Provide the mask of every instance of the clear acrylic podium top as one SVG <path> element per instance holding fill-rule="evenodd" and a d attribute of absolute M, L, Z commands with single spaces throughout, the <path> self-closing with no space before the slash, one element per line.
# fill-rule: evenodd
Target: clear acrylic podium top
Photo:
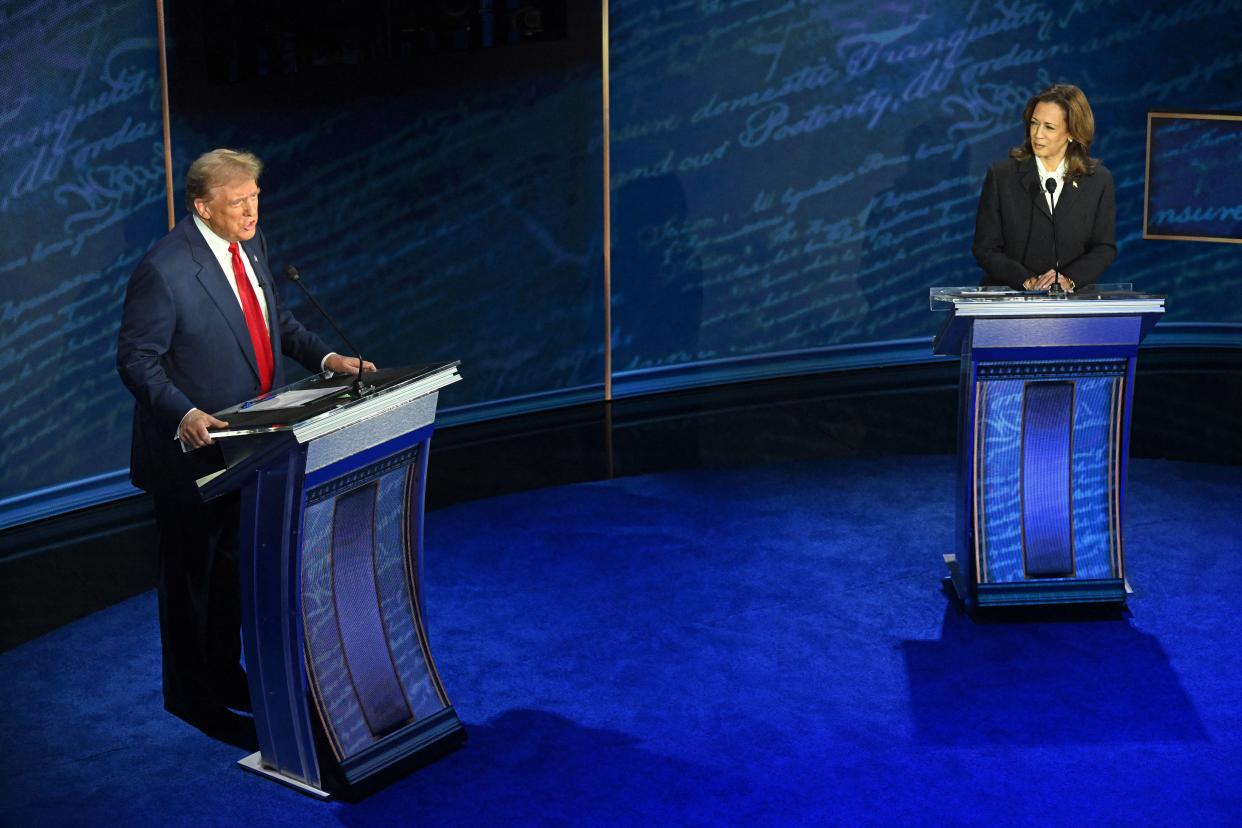
<path fill-rule="evenodd" d="M 1163 313 L 1165 295 L 1135 292 L 1131 283 L 1094 284 L 1077 292 L 1053 294 L 1047 291 L 1020 291 L 1002 286 L 958 286 L 932 287 L 929 291 L 929 306 L 931 311 L 953 311 L 958 315 L 977 317 L 998 316 L 1019 316 L 1107 315 L 1137 313 Z"/>
<path fill-rule="evenodd" d="M 350 390 L 355 375 L 329 372 L 314 374 L 290 385 L 212 414 L 217 418 L 229 422 L 229 427 L 210 430 L 213 438 L 248 436 L 286 431 L 292 432 L 299 442 L 304 442 L 418 397 L 428 394 L 461 379 L 458 371 L 459 361 L 385 369 L 364 373 L 363 378 L 368 387 L 367 395 L 359 396 Z"/>

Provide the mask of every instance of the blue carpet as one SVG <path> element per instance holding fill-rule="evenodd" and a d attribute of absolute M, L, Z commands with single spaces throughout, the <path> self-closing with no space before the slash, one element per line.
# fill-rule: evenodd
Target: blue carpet
<path fill-rule="evenodd" d="M 1234 627 L 1242 593 L 1242 469 L 1152 461 L 1133 463 L 1127 509 L 1127 564 L 1135 591 L 1126 614 L 1111 619 L 978 621 L 960 614 L 941 589 L 941 554 L 951 548 L 953 461 L 946 457 L 903 457 L 673 473 L 544 490 L 460 505 L 428 515 L 425 571 L 431 642 L 446 686 L 470 736 L 458 751 L 358 803 L 319 803 L 236 768 L 238 749 L 213 741 L 161 711 L 155 595 L 142 595 L 0 656 L 3 825 L 116 825 L 842 825 L 1222 825 L 1242 822 L 1242 666 Z"/>

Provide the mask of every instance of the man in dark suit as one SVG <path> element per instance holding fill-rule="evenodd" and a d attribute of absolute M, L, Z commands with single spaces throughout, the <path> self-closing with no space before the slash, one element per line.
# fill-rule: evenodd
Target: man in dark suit
<path fill-rule="evenodd" d="M 219 148 L 196 159 L 186 177 L 186 204 L 191 212 L 145 255 L 128 283 L 117 349 L 117 366 L 123 382 L 135 397 L 131 458 L 131 481 L 154 496 L 159 542 L 159 595 L 165 708 L 211 734 L 230 736 L 247 724 L 231 710 L 249 710 L 249 694 L 240 661 L 238 573 L 239 496 L 226 497 L 204 504 L 199 497 L 195 480 L 224 466 L 209 429 L 228 425 L 210 414 L 285 384 L 281 353 L 293 358 L 310 370 L 357 371 L 357 360 L 337 355 L 281 305 L 268 264 L 266 242 L 257 225 L 260 163 L 252 154 Z"/>
<path fill-rule="evenodd" d="M 1087 156 L 1095 131 L 1093 114 L 1084 94 L 1075 85 L 1057 84 L 1030 98 L 1023 114 L 1027 140 L 1012 150 L 1009 157 L 992 165 L 987 172 L 978 207 L 973 253 L 985 273 L 983 285 L 1003 285 L 1019 290 L 1045 290 L 1055 282 L 1070 292 L 1094 284 L 1116 257 L 1114 184 L 1110 172 L 1098 161 Z M 1049 179 L 1054 184 L 1051 194 L 1048 190 Z"/>

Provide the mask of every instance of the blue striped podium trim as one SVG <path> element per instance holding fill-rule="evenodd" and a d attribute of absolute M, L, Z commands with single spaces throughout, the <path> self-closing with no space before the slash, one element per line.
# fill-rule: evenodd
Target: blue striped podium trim
<path fill-rule="evenodd" d="M 388 645 L 388 637 L 379 612 L 380 602 L 375 579 L 375 539 L 374 535 L 376 484 L 369 484 L 339 497 L 336 502 L 333 530 L 333 588 L 339 630 L 348 669 L 370 731 L 376 737 L 389 733 L 413 718 L 394 667 Z"/>
<path fill-rule="evenodd" d="M 1062 579 L 1051 578 L 1020 582 L 975 585 L 978 606 L 1037 605 L 1071 603 L 1083 603 L 1120 604 L 1125 602 L 1127 593 L 1124 579 Z"/>
<path fill-rule="evenodd" d="M 1023 392 L 1021 483 L 1022 495 L 1022 538 L 1025 575 L 1036 578 L 1072 575 L 1074 568 L 1071 493 L 1071 473 L 1074 391 L 1073 382 L 1028 382 Z"/>

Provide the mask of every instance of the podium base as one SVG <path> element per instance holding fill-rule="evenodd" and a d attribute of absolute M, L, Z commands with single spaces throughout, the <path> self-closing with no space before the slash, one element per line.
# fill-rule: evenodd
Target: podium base
<path fill-rule="evenodd" d="M 975 584 L 973 592 L 954 554 L 942 555 L 949 573 L 941 581 L 952 586 L 955 595 L 967 610 L 972 612 L 990 607 L 1023 607 L 1079 604 L 1124 607 L 1127 596 L 1134 593 L 1126 579 L 1087 579 L 1053 578 L 1001 583 Z"/>
<path fill-rule="evenodd" d="M 945 579 L 951 584 L 958 599 L 965 605 L 969 606 L 969 591 L 963 574 L 957 562 L 955 553 L 947 553 L 942 556 L 949 572 Z"/>
<path fill-rule="evenodd" d="M 314 798 L 321 800 L 327 800 L 332 797 L 329 792 L 302 781 L 263 764 L 260 752 L 257 751 L 237 761 L 239 766 L 249 771 L 285 785 Z"/>

